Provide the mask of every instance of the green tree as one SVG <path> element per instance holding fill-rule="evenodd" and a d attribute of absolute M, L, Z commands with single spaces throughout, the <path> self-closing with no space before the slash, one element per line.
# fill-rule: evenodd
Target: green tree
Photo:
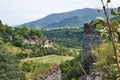
<path fill-rule="evenodd" d="M 115 9 L 111 9 L 109 13 L 108 9 L 109 11 L 109 6 L 108 5 L 111 1 L 112 0 L 107 0 L 107 2 L 106 2 L 103 0 L 101 0 L 103 7 L 104 12 L 106 19 L 102 18 L 103 17 L 98 17 L 99 23 L 103 24 L 101 25 L 103 26 L 96 26 L 100 28 L 101 27 L 100 31 L 102 35 L 104 34 L 109 38 L 112 43 L 114 51 L 114 53 L 115 57 L 118 70 L 119 76 L 120 74 L 120 68 L 119 63 L 120 65 L 119 60 L 119 56 L 118 58 L 119 50 L 117 45 L 119 41 L 118 42 L 119 38 L 119 35 L 118 35 L 120 27 L 120 22 L 119 24 L 120 18 L 120 17 L 119 13 L 117 13 L 113 10 Z M 113 15 L 114 17 L 115 18 L 112 17 Z"/>
<path fill-rule="evenodd" d="M 5 46 L 0 46 L 0 80 L 24 80 L 22 79 L 24 75 L 23 74 L 23 73 L 20 69 L 18 65 L 18 61 L 16 60 L 15 59 L 8 50 L 6 50 Z"/>
<path fill-rule="evenodd" d="M 1 26 L 2 22 L 0 19 L 0 24 Z"/>

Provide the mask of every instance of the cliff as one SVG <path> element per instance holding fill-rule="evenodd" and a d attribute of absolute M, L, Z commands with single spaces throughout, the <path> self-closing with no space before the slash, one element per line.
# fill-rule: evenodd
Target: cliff
<path fill-rule="evenodd" d="M 45 37 L 38 37 L 34 39 L 24 39 L 23 42 L 24 44 L 28 44 L 32 45 L 36 44 L 40 44 L 40 47 L 48 48 L 49 47 L 53 47 L 53 43 Z"/>

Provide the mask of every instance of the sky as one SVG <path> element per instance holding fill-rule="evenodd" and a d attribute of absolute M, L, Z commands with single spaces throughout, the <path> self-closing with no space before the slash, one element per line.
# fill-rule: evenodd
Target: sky
<path fill-rule="evenodd" d="M 11 26 L 14 25 L 18 25 L 28 22 L 36 20 L 44 17 L 50 14 L 54 13 L 58 13 L 65 12 L 78 9 L 89 8 L 102 8 L 101 1 L 99 0 L 0 0 L 0 20 L 2 20 L 3 24 L 6 24 Z M 110 0 L 113 2 L 108 6 L 112 7 L 116 7 L 120 6 L 120 0 Z M 105 1 L 107 0 L 103 0 Z"/>

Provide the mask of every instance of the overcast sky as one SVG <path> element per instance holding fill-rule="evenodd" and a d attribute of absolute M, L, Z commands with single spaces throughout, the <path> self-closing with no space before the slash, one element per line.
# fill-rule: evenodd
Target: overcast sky
<path fill-rule="evenodd" d="M 66 12 L 69 11 L 77 9 L 88 8 L 101 8 L 102 6 L 100 0 L 0 0 L 0 19 L 4 24 L 13 25 L 25 23 L 31 21 L 44 17 L 49 14 L 56 13 Z M 110 7 L 116 7 L 120 6 L 120 0 L 110 0 L 113 2 L 110 5 Z"/>

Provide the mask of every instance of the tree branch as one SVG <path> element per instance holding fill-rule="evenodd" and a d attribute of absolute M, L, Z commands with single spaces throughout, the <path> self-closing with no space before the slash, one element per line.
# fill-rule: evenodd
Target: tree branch
<path fill-rule="evenodd" d="M 110 17 L 109 19 L 108 14 L 105 6 L 103 0 L 101 0 L 103 7 L 104 13 L 106 17 L 107 23 L 109 30 L 110 39 L 111 39 L 114 50 L 114 53 L 116 60 L 118 71 L 120 73 L 119 61 L 118 60 L 117 53 L 117 49 L 115 40 L 114 33 L 112 27 L 110 23 Z"/>

